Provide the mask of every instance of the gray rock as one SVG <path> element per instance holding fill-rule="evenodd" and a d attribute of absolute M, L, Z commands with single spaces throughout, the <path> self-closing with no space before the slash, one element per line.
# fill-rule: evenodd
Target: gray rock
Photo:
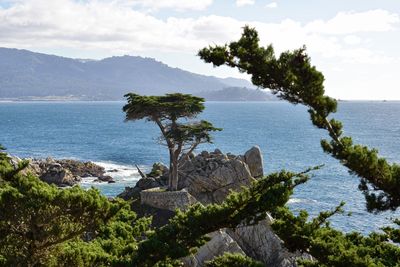
<path fill-rule="evenodd" d="M 141 190 L 140 195 L 141 204 L 150 206 L 155 208 L 173 211 L 177 209 L 185 210 L 190 206 L 198 202 L 193 196 L 191 196 L 185 189 L 178 191 L 166 191 L 166 188 L 156 187 L 158 188 L 147 189 L 149 190 Z"/>
<path fill-rule="evenodd" d="M 220 151 L 217 147 L 214 151 L 215 154 L 222 154 L 221 149 Z"/>
<path fill-rule="evenodd" d="M 259 147 L 258 146 L 254 146 L 244 154 L 244 160 L 248 166 L 253 177 L 255 178 L 259 178 L 263 176 L 263 159 L 261 151 Z"/>
<path fill-rule="evenodd" d="M 236 229 L 227 231 L 231 237 L 235 240 L 247 255 L 262 262 L 267 266 L 286 267 L 296 267 L 296 254 L 290 253 L 284 248 L 283 243 L 276 234 L 274 234 L 270 226 L 272 219 L 270 216 L 264 220 L 253 226 L 238 226 Z"/>
<path fill-rule="evenodd" d="M 69 186 L 77 184 L 81 181 L 81 177 L 85 177 L 89 176 L 98 177 L 99 180 L 101 180 L 109 182 L 114 180 L 109 176 L 104 176 L 105 171 L 103 167 L 97 165 L 91 162 L 82 162 L 74 160 L 57 160 L 50 157 L 44 159 L 27 159 L 29 163 L 28 167 L 22 173 L 31 173 L 37 176 L 42 180 L 48 183 L 54 184 L 58 186 Z"/>
<path fill-rule="evenodd" d="M 209 152 L 207 151 L 202 151 L 199 156 L 206 158 L 209 156 Z"/>
<path fill-rule="evenodd" d="M 214 257 L 222 255 L 226 252 L 235 253 L 239 253 L 245 255 L 245 254 L 238 244 L 223 230 L 220 230 L 207 235 L 212 239 L 198 249 L 196 253 L 185 258 L 181 259 L 185 267 L 201 267 L 205 266 L 205 262 L 212 260 Z"/>
<path fill-rule="evenodd" d="M 136 199 L 138 199 L 140 196 L 140 192 L 143 190 L 138 187 L 134 186 L 136 187 L 125 187 L 124 191 L 118 195 L 116 196 L 123 199 L 125 200 Z"/>
<path fill-rule="evenodd" d="M 53 163 L 49 165 L 47 170 L 40 176 L 40 179 L 46 182 L 51 184 L 55 184 L 59 186 L 64 186 L 66 185 L 71 186 L 78 183 L 79 181 L 68 169 L 64 169 L 60 164 L 56 163 Z"/>
<path fill-rule="evenodd" d="M 235 158 L 229 159 L 225 154 L 208 154 L 206 159 L 201 155 L 205 155 L 204 152 L 191 161 L 186 162 L 181 166 L 181 170 L 179 174 L 179 188 L 187 188 L 190 194 L 202 203 L 206 204 L 215 203 L 221 203 L 230 192 L 230 190 L 240 190 L 241 186 L 250 185 L 254 179 L 251 175 L 246 163 Z"/>
<path fill-rule="evenodd" d="M 147 178 L 143 178 L 138 181 L 135 186 L 136 187 L 125 187 L 124 191 L 117 196 L 126 200 L 133 199 L 137 199 L 140 197 L 140 193 L 141 191 L 149 189 L 158 187 L 163 186 L 163 184 L 160 179 L 154 178 L 155 177 L 151 177 Z"/>
<path fill-rule="evenodd" d="M 106 176 L 101 176 L 94 180 L 96 182 L 102 182 L 115 183 L 114 179 L 110 176 L 104 175 Z"/>

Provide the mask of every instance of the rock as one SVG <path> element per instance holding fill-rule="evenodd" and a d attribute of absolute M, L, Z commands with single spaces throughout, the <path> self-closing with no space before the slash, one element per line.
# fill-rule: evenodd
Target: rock
<path fill-rule="evenodd" d="M 75 177 L 68 169 L 64 169 L 59 163 L 53 163 L 49 164 L 47 169 L 40 177 L 40 179 L 46 182 L 51 184 L 55 184 L 59 186 L 63 186 L 67 185 L 71 186 L 79 182 L 79 178 Z"/>
<path fill-rule="evenodd" d="M 168 178 L 169 172 L 169 171 L 168 167 L 163 164 L 159 162 L 153 164 L 152 169 L 150 173 L 146 174 L 147 177 L 160 178 L 163 180 Z"/>
<path fill-rule="evenodd" d="M 177 209 L 185 210 L 191 205 L 195 204 L 198 201 L 192 196 L 184 189 L 179 191 L 166 191 L 166 188 L 156 187 L 158 188 L 147 189 L 149 190 L 141 190 L 140 195 L 141 204 L 150 206 L 155 208 L 173 211 Z"/>
<path fill-rule="evenodd" d="M 163 183 L 159 179 L 151 177 L 147 178 L 143 178 L 138 181 L 135 186 L 136 187 L 125 187 L 124 191 L 117 196 L 126 200 L 132 199 L 136 199 L 140 197 L 140 191 L 158 187 L 163 186 Z"/>
<path fill-rule="evenodd" d="M 111 176 L 101 176 L 94 180 L 94 182 L 98 182 L 99 183 L 104 182 L 111 183 L 115 183 L 115 182 Z"/>
<path fill-rule="evenodd" d="M 54 184 L 58 186 L 69 186 L 74 185 L 80 182 L 82 177 L 97 177 L 99 181 L 113 182 L 112 177 L 108 176 L 104 176 L 105 171 L 103 167 L 97 165 L 91 162 L 82 162 L 68 159 L 64 160 L 57 160 L 50 157 L 44 159 L 27 159 L 29 163 L 28 167 L 22 173 L 27 173 L 29 172 L 37 176 L 42 180 L 49 183 Z"/>
<path fill-rule="evenodd" d="M 12 165 L 14 169 L 17 169 L 18 167 L 18 165 L 21 161 L 22 160 L 18 157 L 14 156 L 10 156 L 9 159 L 10 164 Z"/>
<path fill-rule="evenodd" d="M 141 179 L 137 182 L 136 186 L 142 190 L 150 189 L 151 188 L 160 187 L 161 185 L 157 179 L 155 178 L 150 177 L 148 178 Z"/>
<path fill-rule="evenodd" d="M 185 267 L 201 267 L 206 266 L 204 262 L 212 260 L 215 257 L 224 254 L 225 252 L 245 254 L 238 244 L 223 230 L 219 230 L 209 234 L 208 236 L 211 238 L 207 243 L 200 247 L 194 255 L 191 255 L 181 259 Z"/>
<path fill-rule="evenodd" d="M 124 191 L 118 195 L 116 196 L 120 198 L 121 198 L 125 200 L 138 199 L 140 196 L 140 192 L 143 190 L 138 187 L 134 186 L 136 187 L 125 187 Z"/>
<path fill-rule="evenodd" d="M 254 146 L 244 154 L 244 160 L 248 166 L 251 174 L 254 178 L 259 178 L 263 176 L 263 159 L 261 151 L 259 147 L 258 146 Z"/>
<path fill-rule="evenodd" d="M 243 155 L 224 154 L 219 150 L 210 153 L 204 151 L 197 155 L 182 159 L 180 163 L 179 180 L 178 188 L 183 190 L 177 191 L 166 191 L 158 186 L 164 183 L 160 176 L 168 177 L 168 172 L 160 172 L 158 167 L 151 171 L 155 177 L 140 179 L 135 187 L 127 189 L 119 196 L 141 198 L 140 205 L 138 200 L 133 202 L 139 212 L 144 207 L 156 210 L 153 216 L 158 216 L 159 212 L 173 212 L 176 208 L 184 209 L 197 201 L 203 204 L 221 203 L 232 190 L 236 191 L 241 190 L 241 186 L 249 186 L 255 179 L 263 176 L 263 159 L 259 147 L 253 147 Z M 223 229 L 209 234 L 211 240 L 201 247 L 192 255 L 181 259 L 185 266 L 192 266 L 196 267 L 205 266 L 205 262 L 225 253 L 225 252 L 238 253 L 249 256 L 262 262 L 267 266 L 280 267 L 296 267 L 296 259 L 300 256 L 289 252 L 284 248 L 283 243 L 273 232 L 270 226 L 273 218 L 269 217 L 256 225 L 248 226 L 240 225 L 235 229 Z M 164 216 L 161 223 L 166 223 Z"/>
<path fill-rule="evenodd" d="M 111 176 L 106 175 L 104 176 L 97 177 L 99 178 L 97 179 L 103 182 L 110 182 L 108 183 L 113 182 L 115 182 Z"/>
<path fill-rule="evenodd" d="M 232 237 L 248 256 L 249 256 L 264 263 L 265 266 L 294 267 L 296 266 L 296 254 L 290 253 L 284 248 L 283 243 L 276 234 L 274 234 L 270 226 L 272 220 L 271 216 L 266 219 L 253 226 L 238 226 L 236 229 L 227 231 L 231 237 Z"/>
<path fill-rule="evenodd" d="M 81 177 L 99 177 L 99 178 L 103 176 L 105 172 L 105 170 L 103 167 L 99 166 L 92 162 L 82 162 L 74 160 L 67 159 L 65 160 L 57 160 L 57 163 L 61 164 L 66 169 L 70 170 L 73 175 Z"/>
<path fill-rule="evenodd" d="M 221 149 L 220 151 L 217 147 L 214 151 L 214 154 L 222 154 Z"/>
<path fill-rule="evenodd" d="M 203 152 L 192 160 L 188 161 L 181 165 L 181 170 L 179 174 L 179 183 L 178 188 L 187 188 L 190 194 L 194 196 L 199 201 L 204 204 L 217 203 L 221 203 L 225 198 L 229 194 L 230 190 L 240 190 L 241 186 L 250 185 L 254 179 L 251 175 L 246 163 L 235 158 L 229 159 L 225 154 L 207 154 Z M 203 157 L 207 155 L 207 159 Z"/>
<path fill-rule="evenodd" d="M 209 154 L 208 151 L 202 151 L 200 155 L 201 157 L 206 158 L 210 155 Z"/>

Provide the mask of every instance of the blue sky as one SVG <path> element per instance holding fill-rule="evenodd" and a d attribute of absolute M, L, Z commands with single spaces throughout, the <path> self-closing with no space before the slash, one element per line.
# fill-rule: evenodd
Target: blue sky
<path fill-rule="evenodd" d="M 223 77 L 230 76 L 248 78 L 235 70 L 227 68 L 215 68 L 200 61 L 196 54 L 198 50 L 209 44 L 220 44 L 237 39 L 240 35 L 241 27 L 247 24 L 256 28 L 259 32 L 262 44 L 272 43 L 278 52 L 299 47 L 305 43 L 314 64 L 324 73 L 326 90 L 330 96 L 343 99 L 400 99 L 399 79 L 400 51 L 400 1 L 396 0 L 269 0 L 185 0 L 43 0 L 0 0 L 0 46 L 18 48 L 69 57 L 99 59 L 115 55 L 137 55 L 155 58 L 171 66 L 181 68 L 198 73 Z"/>

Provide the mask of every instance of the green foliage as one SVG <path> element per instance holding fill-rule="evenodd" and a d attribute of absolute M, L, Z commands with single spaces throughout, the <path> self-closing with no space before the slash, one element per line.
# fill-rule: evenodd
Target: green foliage
<path fill-rule="evenodd" d="M 133 121 L 143 119 L 155 122 L 161 130 L 161 140 L 165 141 L 169 151 L 170 160 L 169 185 L 170 190 L 178 190 L 178 177 L 179 159 L 183 157 L 187 157 L 199 144 L 212 142 L 210 132 L 215 131 L 220 131 L 220 128 L 216 128 L 209 122 L 203 120 L 199 122 L 183 123 L 182 120 L 195 117 L 204 110 L 204 99 L 190 95 L 177 93 L 173 94 L 168 94 L 164 96 L 143 96 L 133 93 L 125 94 L 128 103 L 122 108 L 126 115 L 126 121 Z"/>
<path fill-rule="evenodd" d="M 256 267 L 263 267 L 264 265 L 260 262 L 253 260 L 253 259 L 238 253 L 234 254 L 230 253 L 225 253 L 221 256 L 217 257 L 210 261 L 206 263 L 207 267 Z"/>
<path fill-rule="evenodd" d="M 157 162 L 158 163 L 154 163 L 150 172 L 151 173 L 146 174 L 147 177 L 158 177 L 162 175 L 163 173 L 163 165 L 161 163 Z"/>
<path fill-rule="evenodd" d="M 0 189 L 0 258 L 3 265 L 12 266 L 24 266 L 43 265 L 54 260 L 55 256 L 67 242 L 87 237 L 95 238 L 99 232 L 104 234 L 113 227 L 121 233 L 121 229 L 113 225 L 116 220 L 121 220 L 123 215 L 128 217 L 126 203 L 118 201 L 111 202 L 94 188 L 86 191 L 78 187 L 61 189 L 43 182 L 31 174 L 21 172 L 28 162 L 21 162 L 18 167 L 11 166 L 9 157 L 4 153 L 0 153 L 0 179 L 2 183 Z M 96 253 L 96 257 L 100 257 L 102 253 Z"/>
<path fill-rule="evenodd" d="M 168 260 L 174 260 L 189 255 L 193 249 L 202 245 L 209 239 L 205 235 L 222 228 L 233 228 L 242 223 L 249 225 L 254 224 L 266 217 L 266 210 L 274 214 L 278 207 L 285 205 L 293 191 L 294 187 L 307 181 L 308 177 L 305 173 L 313 169 L 310 169 L 302 173 L 294 173 L 283 171 L 271 174 L 257 181 L 249 188 L 244 188 L 238 193 L 232 192 L 221 205 L 216 204 L 204 206 L 198 204 L 191 206 L 186 212 L 178 211 L 175 217 L 170 220 L 169 224 L 157 229 L 145 240 L 139 244 L 139 248 L 133 263 L 137 265 L 146 266 L 150 266 Z"/>
<path fill-rule="evenodd" d="M 326 220 L 333 215 L 341 212 L 342 204 L 332 211 L 328 212 L 324 212 L 315 218 L 309 221 L 307 212 L 303 211 L 298 216 L 294 216 L 287 207 L 278 209 L 278 212 L 274 214 L 276 220 L 272 226 L 273 230 L 285 241 L 285 246 L 292 251 L 298 251 L 309 253 L 318 260 L 316 261 L 310 261 L 304 260 L 300 261 L 300 266 L 314 266 L 331 267 L 358 266 L 362 267 L 383 266 L 399 266 L 400 260 L 400 248 L 390 242 L 395 240 L 389 235 L 385 233 L 372 233 L 368 236 L 364 236 L 358 233 L 351 233 L 345 234 L 330 227 Z"/>
<path fill-rule="evenodd" d="M 106 224 L 99 227 L 97 236 L 89 242 L 79 239 L 71 241 L 62 246 L 54 262 L 54 266 L 129 266 L 132 256 L 136 253 L 138 242 L 145 237 L 145 232 L 148 231 L 151 220 L 150 218 L 143 218 L 137 219 L 135 213 L 130 210 L 129 205 L 126 205 L 119 213 Z"/>
<path fill-rule="evenodd" d="M 205 48 L 199 51 L 199 55 L 205 62 L 212 63 L 216 66 L 226 65 L 235 68 L 252 76 L 252 83 L 262 88 L 268 88 L 280 98 L 295 104 L 303 104 L 308 107 L 312 122 L 317 127 L 328 131 L 332 141 L 322 140 L 321 144 L 324 151 L 336 158 L 354 174 L 358 175 L 361 179 L 360 188 L 366 196 L 368 210 L 377 211 L 397 208 L 400 204 L 400 166 L 396 164 L 389 164 L 384 158 L 380 158 L 376 150 L 363 146 L 353 144 L 350 137 L 342 136 L 342 123 L 336 120 L 328 118 L 330 114 L 336 112 L 337 104 L 336 100 L 324 95 L 324 76 L 312 65 L 304 47 L 297 50 L 284 52 L 277 57 L 271 44 L 265 48 L 259 45 L 259 39 L 256 30 L 246 26 L 243 31 L 242 37 L 236 42 L 232 42 L 228 45 Z"/>
<path fill-rule="evenodd" d="M 158 120 L 162 121 L 166 120 L 171 121 L 175 121 L 181 118 L 191 118 L 202 112 L 204 109 L 203 103 L 205 99 L 187 94 L 173 93 L 175 94 L 167 94 L 164 96 L 143 96 L 133 93 L 125 94 L 128 103 L 123 108 L 123 110 L 126 114 L 126 121 L 145 119 L 152 121 L 156 121 Z"/>
<path fill-rule="evenodd" d="M 299 266 L 345 267 L 350 266 L 400 266 L 400 248 L 397 244 L 400 240 L 400 228 L 384 227 L 381 232 L 363 236 L 357 233 L 343 233 L 330 227 L 328 218 L 342 212 L 343 203 L 331 211 L 322 212 L 312 220 L 304 210 L 296 216 L 285 206 L 295 187 L 308 181 L 308 172 L 319 167 L 296 173 L 284 171 L 270 174 L 238 192 L 232 192 L 223 203 L 204 206 L 197 204 L 184 211 L 178 211 L 168 224 L 149 232 L 150 218 L 138 218 L 126 202 L 119 200 L 110 201 L 94 189 L 86 191 L 78 187 L 60 189 L 42 182 L 36 177 L 26 171 L 27 161 L 13 164 L 0 146 L 0 266 L 162 266 L 167 267 L 183 266 L 179 259 L 192 253 L 208 240 L 207 234 L 222 228 L 236 228 L 239 224 L 252 225 L 265 218 L 268 211 L 275 219 L 272 228 L 284 242 L 288 250 L 310 253 L 315 260 L 301 260 Z M 295 104 L 308 105 L 312 122 L 317 127 L 327 130 L 331 140 L 321 142 L 324 151 L 338 159 L 361 179 L 360 189 L 364 190 L 369 210 L 395 209 L 399 204 L 399 190 L 400 165 L 389 165 L 385 159 L 379 158 L 376 150 L 353 144 L 350 137 L 342 136 L 342 123 L 327 116 L 336 111 L 337 101 L 324 95 L 323 75 L 312 66 L 304 48 L 283 53 L 277 58 L 271 45 L 265 48 L 259 46 L 257 31 L 246 26 L 241 39 L 228 45 L 212 47 L 201 50 L 199 54 L 204 60 L 217 66 L 225 64 L 250 74 L 255 85 L 270 89 L 281 98 Z M 183 124 L 182 120 L 195 117 L 204 109 L 204 99 L 189 95 L 171 94 L 164 96 L 141 96 L 134 94 L 126 94 L 128 102 L 123 109 L 126 113 L 126 120 L 146 119 L 155 122 L 159 127 L 170 151 L 171 171 L 177 175 L 179 156 L 188 155 L 199 143 L 211 141 L 209 132 L 219 130 L 206 121 Z M 263 266 L 247 257 L 235 254 L 225 254 L 209 262 L 207 266 Z M 171 188 L 176 189 L 177 183 L 176 179 Z M 383 190 L 376 196 L 375 190 Z M 396 225 L 400 225 L 400 220 L 395 220 Z"/>
<path fill-rule="evenodd" d="M 246 26 L 240 39 L 227 45 L 204 48 L 199 52 L 199 56 L 206 62 L 212 63 L 216 66 L 226 65 L 251 75 L 253 84 L 263 88 L 268 88 L 280 98 L 295 104 L 302 104 L 308 107 L 311 120 L 316 127 L 326 129 L 332 141 L 321 140 L 321 144 L 324 151 L 336 158 L 353 173 L 359 176 L 361 180 L 359 188 L 365 193 L 368 211 L 379 211 L 389 209 L 396 209 L 400 204 L 400 166 L 395 164 L 389 165 L 385 159 L 379 158 L 376 150 L 363 146 L 353 144 L 350 137 L 342 136 L 342 123 L 334 119 L 327 119 L 330 114 L 336 112 L 337 104 L 336 100 L 324 95 L 324 76 L 310 63 L 310 59 L 305 52 L 305 47 L 292 51 L 286 51 L 276 58 L 272 45 L 260 48 L 258 34 L 254 29 Z M 400 248 L 391 242 L 399 242 L 400 229 L 389 227 L 383 229 L 384 233 L 373 233 L 366 237 L 356 233 L 345 234 L 331 228 L 326 220 L 331 216 L 340 212 L 343 203 L 331 212 L 321 212 L 319 216 L 309 221 L 307 212 L 301 211 L 297 217 L 286 207 L 277 208 L 272 214 L 276 220 L 272 227 L 289 249 L 293 251 L 298 250 L 309 253 L 317 260 L 313 262 L 302 261 L 302 266 L 399 266 L 400 258 Z M 381 191 L 376 194 L 376 189 Z"/>
<path fill-rule="evenodd" d="M 169 125 L 166 129 L 166 138 L 182 144 L 187 143 L 194 144 L 207 143 L 211 143 L 212 140 L 209 132 L 214 131 L 219 131 L 223 129 L 213 127 L 213 125 L 209 122 L 204 120 L 200 120 L 202 121 L 188 124 L 177 124 L 174 129 L 173 125 Z"/>

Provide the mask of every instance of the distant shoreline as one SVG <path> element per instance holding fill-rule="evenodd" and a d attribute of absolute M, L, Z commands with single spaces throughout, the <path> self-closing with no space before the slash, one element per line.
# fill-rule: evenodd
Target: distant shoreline
<path fill-rule="evenodd" d="M 0 97 L 0 104 L 3 103 L 63 103 L 78 102 L 76 103 L 83 102 L 91 102 L 95 103 L 106 102 L 125 102 L 125 100 L 96 100 L 74 99 L 1 99 Z M 255 100 L 206 100 L 206 102 L 227 102 L 225 103 L 232 102 L 236 102 L 240 103 L 253 102 L 263 103 L 274 102 L 286 102 L 282 100 L 262 100 L 264 101 Z M 354 99 L 356 100 L 336 100 L 340 103 L 341 102 L 380 102 L 384 103 L 387 102 L 391 103 L 396 102 L 400 102 L 400 100 L 360 100 Z"/>

